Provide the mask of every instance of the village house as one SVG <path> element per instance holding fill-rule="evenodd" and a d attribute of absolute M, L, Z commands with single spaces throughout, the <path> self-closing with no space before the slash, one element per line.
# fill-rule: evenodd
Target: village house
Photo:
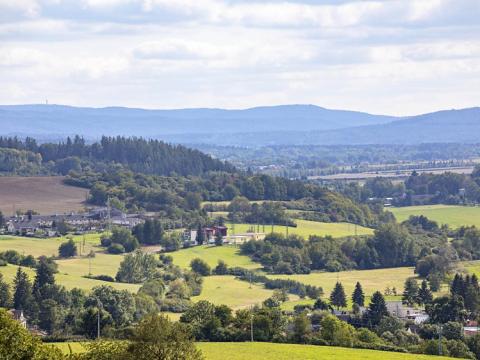
<path fill-rule="evenodd" d="M 24 315 L 23 310 L 18 310 L 12 309 L 14 310 L 10 310 L 9 312 L 13 319 L 20 323 L 21 326 L 26 329 L 27 327 L 27 320 Z"/>
<path fill-rule="evenodd" d="M 106 208 L 97 208 L 84 213 L 55 214 L 53 215 L 16 215 L 9 218 L 6 224 L 6 231 L 11 234 L 25 236 L 58 236 L 56 229 L 58 224 L 63 222 L 74 231 L 79 233 L 94 230 L 103 230 L 109 221 L 111 225 L 122 226 L 131 228 L 145 221 L 136 214 L 126 214 L 117 209 L 113 208 L 110 211 Z"/>
<path fill-rule="evenodd" d="M 390 315 L 397 317 L 403 320 L 408 320 L 413 321 L 415 325 L 421 324 L 427 321 L 429 317 L 423 309 L 418 309 L 404 305 L 401 301 L 387 301 L 386 304 L 387 309 Z"/>
<path fill-rule="evenodd" d="M 207 227 L 202 229 L 202 230 L 206 243 L 212 244 L 215 243 L 215 237 L 220 233 L 223 239 L 227 236 L 228 228 L 224 226 L 214 226 L 212 227 Z M 196 242 L 198 230 L 186 230 L 183 235 L 184 242 L 188 243 L 189 246 L 194 246 L 198 245 L 197 240 Z"/>

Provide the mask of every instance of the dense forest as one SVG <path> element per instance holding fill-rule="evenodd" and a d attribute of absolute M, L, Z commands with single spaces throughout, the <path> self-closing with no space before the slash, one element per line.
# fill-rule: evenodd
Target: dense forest
<path fill-rule="evenodd" d="M 312 175 L 324 175 L 347 171 L 352 172 L 360 172 L 372 170 L 369 166 L 373 164 L 383 164 L 383 166 L 376 166 L 377 171 L 383 168 L 387 169 L 386 164 L 395 169 L 416 167 L 463 166 L 472 162 L 472 160 L 480 156 L 480 144 L 432 143 L 430 144 L 408 145 L 280 145 L 242 147 L 230 146 L 200 145 L 193 144 L 193 147 L 218 158 L 226 160 L 241 169 L 251 169 L 263 173 L 288 177 L 300 177 Z"/>
<path fill-rule="evenodd" d="M 24 140 L 14 137 L 0 137 L 0 147 L 7 158 L 10 165 L 0 170 L 22 174 L 23 167 L 29 168 L 31 172 L 38 165 L 37 171 L 65 175 L 72 170 L 78 171 L 85 167 L 99 169 L 113 163 L 121 164 L 133 171 L 147 174 L 168 175 L 175 173 L 181 175 L 199 175 L 208 171 L 234 171 L 234 167 L 221 161 L 215 159 L 197 150 L 190 149 L 180 145 L 172 145 L 156 140 L 148 140 L 140 138 L 112 137 L 102 137 L 100 141 L 89 145 L 80 136 L 75 136 L 73 140 L 69 137 L 63 142 L 37 144 L 36 139 L 28 138 Z M 17 152 L 9 152 L 4 149 L 11 149 L 20 150 Z M 39 166 L 39 162 L 44 166 L 42 170 Z"/>
<path fill-rule="evenodd" d="M 3 169 L 5 174 L 30 175 L 66 175 L 66 184 L 90 189 L 89 204 L 104 206 L 109 198 L 113 206 L 129 212 L 154 211 L 164 219 L 170 221 L 169 226 L 173 227 L 205 225 L 209 218 L 202 206 L 202 201 L 230 201 L 240 195 L 251 201 L 282 201 L 281 207 L 305 210 L 302 216 L 328 222 L 345 221 L 375 227 L 384 215 L 381 208 L 358 204 L 349 198 L 312 183 L 236 170 L 233 166 L 210 157 L 197 150 L 191 150 L 181 146 L 174 146 L 157 141 L 137 138 L 103 137 L 100 142 L 87 145 L 83 138 L 76 136 L 73 140 L 69 138 L 65 142 L 37 144 L 34 139 L 0 138 L 0 155 L 5 159 Z M 282 217 L 282 212 L 266 205 L 269 214 L 255 210 L 245 221 L 252 223 L 283 224 L 292 222 Z"/>

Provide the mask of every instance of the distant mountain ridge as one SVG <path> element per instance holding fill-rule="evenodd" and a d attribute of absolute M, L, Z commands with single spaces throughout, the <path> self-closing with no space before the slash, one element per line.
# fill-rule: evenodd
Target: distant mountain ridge
<path fill-rule="evenodd" d="M 115 107 L 99 108 L 83 108 L 59 105 L 9 105 L 0 107 L 1 133 L 64 134 L 81 134 L 94 137 L 105 135 L 138 135 L 144 136 L 192 133 L 206 134 L 215 133 L 231 133 L 259 131 L 266 132 L 274 130 L 279 131 L 310 130 L 331 130 L 356 126 L 380 124 L 397 119 L 389 116 L 375 115 L 359 112 L 327 109 L 312 105 L 288 105 L 265 107 L 259 107 L 242 110 L 206 109 L 151 110 Z"/>
<path fill-rule="evenodd" d="M 480 142 L 480 107 L 455 110 L 446 110 L 408 117 L 399 117 L 369 114 L 361 112 L 327 109 L 312 105 L 287 105 L 251 108 L 243 110 L 205 109 L 151 110 L 118 107 L 98 108 L 82 108 L 59 105 L 0 105 L 0 135 L 11 135 L 58 138 L 67 135 L 80 134 L 88 138 L 98 138 L 102 135 L 123 135 L 156 138 L 171 142 L 189 144 L 207 144 L 244 146 L 294 144 L 412 144 L 432 142 L 454 142 L 467 143 Z"/>

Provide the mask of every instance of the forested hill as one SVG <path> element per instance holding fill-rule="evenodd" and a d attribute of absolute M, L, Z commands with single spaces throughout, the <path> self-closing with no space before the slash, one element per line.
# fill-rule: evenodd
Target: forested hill
<path fill-rule="evenodd" d="M 23 141 L 17 138 L 8 138 L 0 137 L 0 159 L 4 160 L 0 163 L 0 171 L 25 175 L 32 175 L 38 173 L 57 173 L 65 175 L 72 171 L 81 172 L 85 167 L 100 171 L 103 167 L 115 163 L 120 164 L 135 172 L 158 175 L 169 175 L 173 173 L 184 176 L 191 175 L 200 175 L 209 171 L 222 171 L 231 172 L 236 170 L 233 166 L 211 157 L 199 151 L 179 145 L 172 145 L 156 140 L 148 140 L 140 138 L 112 137 L 102 137 L 101 141 L 89 145 L 78 135 L 73 140 L 69 138 L 63 142 L 38 144 L 33 138 L 27 138 Z"/>
<path fill-rule="evenodd" d="M 63 136 L 77 134 L 98 139 L 102 134 L 152 137 L 162 139 L 164 135 L 183 134 L 199 134 L 192 137 L 196 143 L 202 142 L 203 136 L 213 134 L 252 132 L 293 131 L 300 129 L 305 131 L 316 130 L 329 130 L 357 126 L 380 124 L 395 120 L 395 117 L 376 115 L 361 112 L 327 109 L 312 105 L 294 105 L 268 106 L 237 110 L 199 108 L 195 109 L 152 110 L 118 107 L 96 108 L 85 108 L 57 105 L 20 105 L 4 106 L 0 105 L 0 134 L 6 135 L 13 134 L 24 136 L 42 137 L 54 135 Z"/>

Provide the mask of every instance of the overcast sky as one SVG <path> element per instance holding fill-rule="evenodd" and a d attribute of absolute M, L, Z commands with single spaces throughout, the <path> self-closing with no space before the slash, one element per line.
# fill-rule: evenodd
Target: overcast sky
<path fill-rule="evenodd" d="M 122 106 L 152 108 L 214 107 L 239 108 L 267 105 L 299 103 L 396 115 L 408 115 L 442 109 L 480 106 L 480 0 L 319 1 L 309 0 L 271 1 L 251 0 L 0 0 L 0 104 L 38 103 L 45 102 L 82 106 Z"/>

